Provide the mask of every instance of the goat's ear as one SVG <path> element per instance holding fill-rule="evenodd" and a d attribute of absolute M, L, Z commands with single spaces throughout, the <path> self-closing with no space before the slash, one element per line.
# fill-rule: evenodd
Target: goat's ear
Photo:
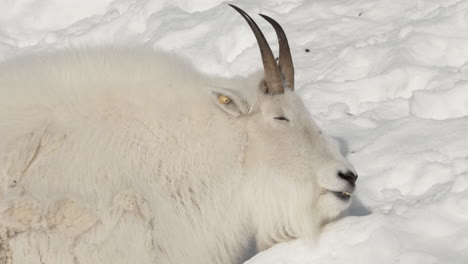
<path fill-rule="evenodd" d="M 245 115 L 249 113 L 250 107 L 248 102 L 240 93 L 228 89 L 220 88 L 210 88 L 210 94 L 215 104 L 227 113 L 235 117 L 237 117 L 241 115 Z"/>

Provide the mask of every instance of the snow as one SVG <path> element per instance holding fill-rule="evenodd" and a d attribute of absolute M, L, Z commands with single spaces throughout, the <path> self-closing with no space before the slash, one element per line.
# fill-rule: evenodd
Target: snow
<path fill-rule="evenodd" d="M 192 62 L 204 72 L 226 76 L 249 74 L 261 67 L 259 52 L 253 35 L 241 17 L 226 5 L 232 2 L 250 13 L 263 29 L 274 51 L 277 47 L 274 30 L 256 14 L 261 12 L 275 18 L 287 32 L 296 66 L 296 89 L 323 130 L 335 137 L 359 173 L 358 187 L 348 216 L 327 226 L 319 240 L 313 245 L 301 240 L 280 244 L 253 257 L 247 264 L 369 263 L 468 263 L 468 4 L 467 0 L 275 0 L 221 2 L 214 0 L 139 0 L 81 0 L 0 0 L 0 60 L 27 53 L 49 51 L 71 47 L 109 44 L 118 45 L 141 44 L 179 54 Z"/>

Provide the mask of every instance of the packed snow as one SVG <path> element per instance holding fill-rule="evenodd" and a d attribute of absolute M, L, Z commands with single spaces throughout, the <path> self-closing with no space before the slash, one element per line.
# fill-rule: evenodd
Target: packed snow
<path fill-rule="evenodd" d="M 0 61 L 23 54 L 57 50 L 72 47 L 103 45 L 131 45 L 140 44 L 182 55 L 204 72 L 226 76 L 246 75 L 262 68 L 256 40 L 245 22 L 227 3 L 236 4 L 252 15 L 263 30 L 273 49 L 277 49 L 276 36 L 269 24 L 254 14 L 261 13 L 271 16 L 281 23 L 288 36 L 296 69 L 296 87 L 316 121 L 328 134 L 332 135 L 359 173 L 358 187 L 348 216 L 327 226 L 318 241 L 312 243 L 301 240 L 280 244 L 253 257 L 247 264 L 378 263 L 468 263 L 468 0 L 294 0 L 258 1 L 176 0 L 81 0 L 5 0 L 0 2 Z"/>

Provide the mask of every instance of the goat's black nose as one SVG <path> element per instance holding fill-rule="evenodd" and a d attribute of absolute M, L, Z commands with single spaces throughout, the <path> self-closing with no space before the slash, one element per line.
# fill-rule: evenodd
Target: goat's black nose
<path fill-rule="evenodd" d="M 340 171 L 338 174 L 339 177 L 345 180 L 354 185 L 358 177 L 359 176 L 351 171 L 347 171 L 346 173 L 344 173 Z"/>

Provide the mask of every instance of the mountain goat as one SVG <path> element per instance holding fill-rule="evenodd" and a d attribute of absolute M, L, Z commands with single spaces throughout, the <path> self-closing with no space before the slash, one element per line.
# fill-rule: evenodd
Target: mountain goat
<path fill-rule="evenodd" d="M 311 119 L 299 96 L 294 91 L 294 69 L 286 36 L 278 23 L 269 17 L 262 15 L 276 30 L 281 53 L 277 62 L 260 29 L 244 11 L 233 6 L 249 24 L 259 44 L 265 72 L 246 78 L 223 78 L 204 76 L 175 56 L 142 49 L 98 48 L 18 58 L 0 64 L 0 262 L 19 264 L 115 263 L 201 264 L 242 263 L 250 249 L 263 250 L 281 241 L 316 236 L 321 226 L 337 218 L 349 205 L 357 176 L 354 169 Z"/>

